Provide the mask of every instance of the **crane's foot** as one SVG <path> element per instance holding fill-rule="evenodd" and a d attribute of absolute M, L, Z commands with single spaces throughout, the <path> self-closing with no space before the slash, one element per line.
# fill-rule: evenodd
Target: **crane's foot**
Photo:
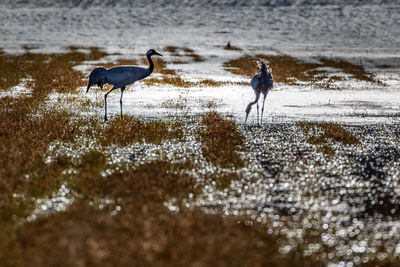
<path fill-rule="evenodd" d="M 106 116 L 104 118 L 104 122 L 107 122 L 108 120 Z"/>

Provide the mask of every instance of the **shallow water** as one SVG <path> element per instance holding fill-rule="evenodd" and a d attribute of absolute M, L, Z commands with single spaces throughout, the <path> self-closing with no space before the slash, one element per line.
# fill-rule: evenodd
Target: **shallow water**
<path fill-rule="evenodd" d="M 151 46 L 155 48 L 169 44 L 177 44 L 207 50 L 216 45 L 222 45 L 229 41 L 240 46 L 260 46 L 276 48 L 284 52 L 295 52 L 306 54 L 342 55 L 387 56 L 398 56 L 399 38 L 400 7 L 398 1 L 361 1 L 350 4 L 346 1 L 282 1 L 185 1 L 181 2 L 169 1 L 82 1 L 32 1 L 2 1 L 0 19 L 0 46 L 15 49 L 15 44 L 43 45 L 50 49 L 71 44 L 132 48 L 144 52 Z"/>
<path fill-rule="evenodd" d="M 250 128 L 243 125 L 245 106 L 255 97 L 250 85 L 227 84 L 217 87 L 200 87 L 182 88 L 165 85 L 148 86 L 141 82 L 129 87 L 124 94 L 124 113 L 148 119 L 200 114 L 211 109 L 205 107 L 205 101 L 212 101 L 215 105 L 212 109 L 232 116 L 239 124 L 239 129 L 246 137 L 246 151 L 240 152 L 247 165 L 239 170 L 217 168 L 203 158 L 199 151 L 201 146 L 192 134 L 183 142 L 165 142 L 160 145 L 138 143 L 128 147 L 109 147 L 106 151 L 110 161 L 119 168 L 125 164 L 142 164 L 160 157 L 157 151 L 163 151 L 170 162 L 183 162 L 192 156 L 200 167 L 190 174 L 203 183 L 206 174 L 237 172 L 241 177 L 223 190 L 218 190 L 214 184 L 203 185 L 203 193 L 195 200 L 189 195 L 186 200 L 186 207 L 198 207 L 210 213 L 221 211 L 227 215 L 248 215 L 267 226 L 267 234 L 284 236 L 280 251 L 284 254 L 301 247 L 305 249 L 305 255 L 321 255 L 324 262 L 340 265 L 362 264 L 374 259 L 400 258 L 399 211 L 400 196 L 399 185 L 400 60 L 399 41 L 400 5 L 395 1 L 359 1 L 352 5 L 345 4 L 346 1 L 236 1 L 234 5 L 228 1 L 184 1 L 181 5 L 175 2 L 119 1 L 21 1 L 17 2 L 9 0 L 1 2 L 0 27 L 0 45 L 7 53 L 24 52 L 23 45 L 28 45 L 34 53 L 62 52 L 67 45 L 99 46 L 110 52 L 120 52 L 123 57 L 140 59 L 148 48 L 162 49 L 167 45 L 188 46 L 204 58 L 205 62 L 192 62 L 187 57 L 188 64 L 172 64 L 173 60 L 178 59 L 167 52 L 163 52 L 168 68 L 173 69 L 185 80 L 196 81 L 207 79 L 228 82 L 249 82 L 248 78 L 232 74 L 224 69 L 223 63 L 246 54 L 287 54 L 309 60 L 319 56 L 338 57 L 361 65 L 373 73 L 383 83 L 377 84 L 359 81 L 352 78 L 334 83 L 335 90 L 320 89 L 311 83 L 300 85 L 276 84 L 267 97 L 262 128 L 253 127 L 256 123 L 256 107 L 254 106 L 249 119 Z M 338 122 L 361 140 L 360 145 L 343 145 L 333 142 L 329 144 L 336 153 L 330 158 L 308 142 L 295 122 L 305 120 Z M 73 192 L 64 184 L 53 195 L 36 201 L 36 208 L 29 220 L 33 220 L 41 215 L 65 210 L 73 201 Z M 49 160 L 56 153 L 79 159 L 95 142 L 88 139 L 78 150 L 74 145 L 55 142 L 48 148 Z M 119 91 L 108 95 L 108 118 L 119 116 Z M 81 87 L 79 97 L 102 103 L 105 94 L 94 88 L 85 96 L 86 88 Z M 22 80 L 20 85 L 6 92 L 0 92 L 0 97 L 28 94 Z M 120 57 L 114 55 L 97 62 L 88 62 L 75 68 L 87 73 L 97 64 Z M 103 116 L 103 107 L 95 104 L 91 110 L 76 110 L 81 115 Z M 243 51 L 229 51 L 222 49 L 228 40 Z M 46 104 L 58 106 L 59 93 L 49 96 Z M 173 199 L 164 203 L 170 210 L 178 211 Z M 182 107 L 168 107 L 167 103 L 185 103 Z M 184 125 L 189 133 L 195 132 L 194 125 Z M 93 205 L 105 205 L 112 200 L 107 199 Z M 333 75 L 345 75 L 339 70 L 332 69 Z"/>

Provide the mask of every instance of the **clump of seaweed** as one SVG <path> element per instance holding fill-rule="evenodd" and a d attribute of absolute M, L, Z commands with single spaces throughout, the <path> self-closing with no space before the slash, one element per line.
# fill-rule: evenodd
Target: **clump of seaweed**
<path fill-rule="evenodd" d="M 204 127 L 200 128 L 198 132 L 198 137 L 202 144 L 202 153 L 204 157 L 216 165 L 223 167 L 233 166 L 236 167 L 240 167 L 244 164 L 237 151 L 244 145 L 244 136 L 238 131 L 237 126 L 234 122 L 223 118 L 217 112 L 207 112 L 203 117 L 201 123 Z"/>

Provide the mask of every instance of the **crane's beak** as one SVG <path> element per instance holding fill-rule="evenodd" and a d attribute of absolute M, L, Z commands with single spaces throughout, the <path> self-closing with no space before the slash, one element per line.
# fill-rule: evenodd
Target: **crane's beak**
<path fill-rule="evenodd" d="M 163 56 L 157 52 L 155 52 L 155 55 Z"/>

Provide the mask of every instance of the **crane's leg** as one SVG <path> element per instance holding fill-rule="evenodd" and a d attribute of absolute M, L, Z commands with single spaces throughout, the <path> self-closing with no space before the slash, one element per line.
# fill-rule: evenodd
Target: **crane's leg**
<path fill-rule="evenodd" d="M 256 99 L 252 102 L 250 102 L 247 106 L 245 112 L 246 112 L 245 125 L 247 122 L 248 116 L 251 110 L 252 105 L 256 104 L 258 102 L 260 95 L 260 93 L 255 91 Z"/>
<path fill-rule="evenodd" d="M 107 120 L 107 98 L 108 94 L 115 90 L 116 89 L 118 89 L 114 87 L 116 86 L 114 86 L 112 89 L 105 94 L 105 118 L 104 116 L 105 123 Z"/>
<path fill-rule="evenodd" d="M 121 120 L 123 118 L 122 109 L 122 99 L 125 88 L 126 87 L 121 87 L 121 91 L 120 106 L 120 114 Z"/>
<path fill-rule="evenodd" d="M 259 105 L 257 101 L 257 125 L 260 126 L 259 117 Z"/>
<path fill-rule="evenodd" d="M 261 117 L 261 123 L 262 125 L 262 121 L 264 109 L 265 100 L 268 93 L 267 91 L 264 95 L 262 108 Z"/>

